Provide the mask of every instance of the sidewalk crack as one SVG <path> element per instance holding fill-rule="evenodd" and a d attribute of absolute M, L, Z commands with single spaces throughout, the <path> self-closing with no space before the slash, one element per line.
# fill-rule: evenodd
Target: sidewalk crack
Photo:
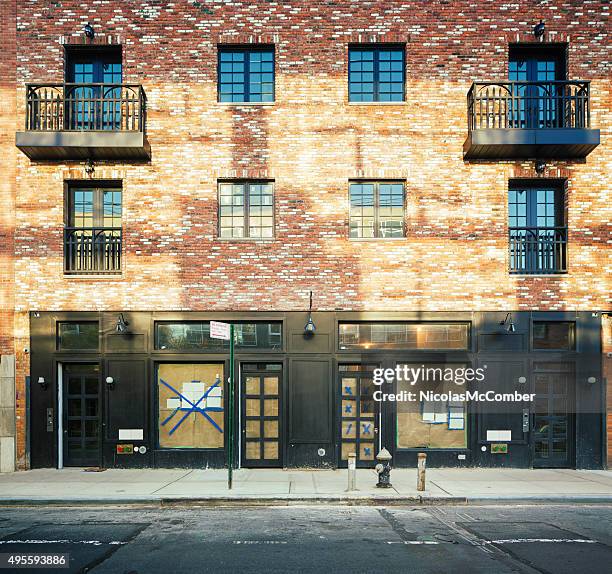
<path fill-rule="evenodd" d="M 161 490 L 181 480 L 194 472 L 194 469 L 190 469 L 185 475 L 179 477 L 174 480 L 169 482 L 151 493 L 151 494 L 155 494 L 159 492 Z"/>

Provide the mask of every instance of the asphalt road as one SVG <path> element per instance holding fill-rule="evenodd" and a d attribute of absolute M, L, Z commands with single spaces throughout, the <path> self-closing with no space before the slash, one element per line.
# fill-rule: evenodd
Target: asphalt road
<path fill-rule="evenodd" d="M 16 572 L 93 572 L 97 574 L 216 573 L 256 572 L 407 573 L 569 573 L 576 574 L 612 572 L 612 507 L 599 505 L 561 506 L 532 506 L 339 507 L 329 506 L 227 508 L 178 507 L 165 509 L 127 508 L 0 508 L 0 556 L 10 553 L 67 553 L 70 557 L 69 568 L 12 570 Z"/>

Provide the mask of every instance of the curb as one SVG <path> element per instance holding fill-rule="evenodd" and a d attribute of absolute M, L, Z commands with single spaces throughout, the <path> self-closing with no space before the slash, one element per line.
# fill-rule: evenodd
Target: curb
<path fill-rule="evenodd" d="M 297 497 L 267 496 L 253 496 L 231 497 L 227 496 L 194 498 L 168 497 L 152 498 L 147 496 L 127 498 L 43 498 L 36 499 L 16 498 L 0 499 L 0 507 L 50 506 L 63 507 L 128 506 L 167 508 L 191 506 L 196 507 L 239 507 L 329 505 L 354 506 L 391 506 L 446 505 L 493 505 L 516 504 L 530 505 L 553 504 L 612 504 L 612 495 L 510 496 L 403 496 L 387 497 L 367 496 L 355 497 L 339 496 Z"/>

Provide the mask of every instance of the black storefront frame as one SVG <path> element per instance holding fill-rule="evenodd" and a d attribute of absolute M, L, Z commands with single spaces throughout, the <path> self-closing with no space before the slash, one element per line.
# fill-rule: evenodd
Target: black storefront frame
<path fill-rule="evenodd" d="M 287 321 L 302 328 L 306 312 L 231 313 L 169 312 L 124 312 L 129 322 L 143 324 L 143 349 L 138 352 L 120 352 L 109 346 L 109 338 L 117 339 L 114 329 L 118 312 L 42 312 L 31 314 L 32 336 L 31 376 L 35 382 L 42 374 L 50 383 L 46 392 L 35 383 L 30 390 L 31 416 L 29 422 L 33 439 L 31 452 L 35 467 L 57 466 L 57 423 L 50 441 L 42 423 L 45 406 L 52 406 L 57 415 L 57 371 L 59 363 L 100 363 L 103 381 L 110 364 L 121 360 L 142 362 L 147 385 L 157 384 L 153 371 L 156 362 L 219 362 L 227 359 L 226 353 L 175 353 L 154 350 L 152 331 L 155 321 L 226 320 L 245 322 L 280 321 L 283 325 L 283 352 L 236 353 L 237 362 L 283 362 L 284 414 L 288 422 L 290 364 L 297 359 L 327 361 L 331 367 L 330 382 L 332 429 L 331 439 L 337 450 L 340 438 L 336 430 L 338 413 L 337 376 L 339 363 L 373 362 L 377 355 L 394 367 L 394 361 L 425 363 L 439 360 L 440 353 L 428 351 L 399 352 L 395 350 L 338 350 L 336 325 L 340 322 L 362 321 L 427 322 L 459 322 L 472 321 L 472 336 L 469 352 L 461 352 L 461 363 L 468 357 L 473 365 L 492 356 L 481 348 L 480 335 L 490 333 L 503 334 L 499 322 L 505 318 L 506 312 L 454 313 L 328 312 L 329 321 L 333 326 L 329 331 L 330 347 L 328 352 L 310 352 L 289 348 L 288 339 L 292 336 Z M 575 427 L 575 462 L 577 468 L 602 468 L 605 413 L 600 410 L 605 393 L 602 381 L 600 335 L 600 320 L 596 312 L 512 312 L 517 331 L 526 343 L 522 357 L 529 360 L 529 377 L 532 371 L 531 361 L 575 360 L 576 399 L 580 410 Z M 575 321 L 577 342 L 575 352 L 531 351 L 532 321 Z M 57 322 L 99 321 L 101 337 L 98 352 L 58 351 L 55 346 Z M 475 442 L 477 435 L 473 428 L 479 425 L 471 413 L 468 419 L 468 445 L 465 461 L 457 460 L 458 449 L 428 449 L 430 466 L 495 466 L 479 453 L 479 447 L 489 442 Z M 393 445 L 394 466 L 415 467 L 417 452 L 424 449 L 396 449 L 393 433 L 394 412 L 383 416 L 383 446 Z M 151 449 L 148 455 L 132 458 L 138 467 L 178 465 Z M 130 459 L 112 456 L 117 440 L 107 438 L 106 429 L 103 434 L 104 466 L 115 466 Z M 107 398 L 112 391 L 103 382 L 101 407 L 104 425 L 108 416 Z M 283 454 L 286 467 L 302 466 L 299 458 L 288 456 L 289 441 L 287 436 Z M 507 456 L 508 466 L 526 468 L 530 466 L 531 460 Z M 150 446 L 154 444 L 150 436 L 158 422 L 151 416 L 145 436 Z M 155 404 L 156 394 L 151 393 L 148 402 L 149 414 Z M 588 376 L 596 377 L 596 384 L 586 384 Z M 315 320 L 319 328 L 322 313 L 315 313 Z M 314 340 L 328 329 L 318 328 Z M 521 442 L 514 440 L 510 444 L 511 451 Z M 35 322 L 44 320 L 46 327 L 37 327 Z M 507 359 L 511 356 L 507 351 L 498 355 Z M 335 453 L 332 461 L 336 466 L 339 461 Z M 289 430 L 285 421 L 285 433 Z"/>

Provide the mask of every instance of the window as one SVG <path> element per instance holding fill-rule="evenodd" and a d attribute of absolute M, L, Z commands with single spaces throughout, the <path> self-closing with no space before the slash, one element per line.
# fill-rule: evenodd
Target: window
<path fill-rule="evenodd" d="M 466 417 L 466 403 L 461 401 L 439 400 L 426 400 L 426 394 L 424 400 L 416 401 L 402 401 L 397 403 L 397 448 L 466 448 L 467 442 Z M 415 386 L 403 379 L 397 381 L 397 392 L 414 392 L 425 393 L 429 391 L 436 395 L 465 392 L 465 387 L 459 386 L 452 381 L 445 381 L 442 373 L 447 372 L 449 368 L 458 373 L 466 367 L 462 365 L 452 365 L 414 364 L 407 367 L 416 369 L 421 368 L 428 374 L 422 377 Z M 405 365 L 400 365 L 402 370 Z"/>
<path fill-rule="evenodd" d="M 83 322 L 79 323 L 71 322 L 59 322 L 57 329 L 57 347 L 59 351 L 76 350 L 85 350 L 98 351 L 98 322 Z"/>
<path fill-rule="evenodd" d="M 563 127 L 563 121 L 562 114 L 557 113 L 564 87 L 550 82 L 565 80 L 565 56 L 564 49 L 555 46 L 532 48 L 525 46 L 515 45 L 510 47 L 508 74 L 508 79 L 515 83 L 512 88 L 514 97 L 513 106 L 510 111 L 512 127 L 519 128 L 544 128 Z"/>
<path fill-rule="evenodd" d="M 122 230 L 121 225 L 122 201 L 122 190 L 118 184 L 112 183 L 107 186 L 92 187 L 88 185 L 75 184 L 68 187 L 66 225 L 64 230 L 65 272 L 70 274 L 101 273 L 121 273 Z"/>
<path fill-rule="evenodd" d="M 274 234 L 274 217 L 273 182 L 228 182 L 219 184 L 219 237 L 224 238 L 249 238 L 253 239 L 272 238 Z"/>
<path fill-rule="evenodd" d="M 274 50 L 271 46 L 263 48 L 219 48 L 218 77 L 218 96 L 220 102 L 274 102 Z"/>
<path fill-rule="evenodd" d="M 404 48 L 399 46 L 378 47 L 349 47 L 349 102 L 399 102 L 404 101 Z"/>
<path fill-rule="evenodd" d="M 155 348 L 159 350 L 184 351 L 221 351 L 229 348 L 229 341 L 210 338 L 210 322 L 158 322 L 155 326 Z M 282 348 L 282 322 L 269 323 L 261 322 L 251 323 L 235 323 L 235 339 L 237 348 L 249 348 L 278 350 Z"/>
<path fill-rule="evenodd" d="M 158 428 L 160 448 L 208 448 L 222 449 L 224 444 L 224 372 L 222 363 L 208 364 L 169 364 L 165 363 L 158 366 Z"/>
<path fill-rule="evenodd" d="M 469 346 L 470 325 L 466 323 L 445 324 L 441 323 L 339 323 L 339 341 L 340 349 L 394 349 L 468 350 Z"/>
<path fill-rule="evenodd" d="M 533 350 L 540 350 L 572 351 L 576 349 L 575 340 L 575 323 L 571 322 L 544 322 L 534 321 L 533 326 Z"/>
<path fill-rule="evenodd" d="M 121 47 L 91 47 L 83 48 L 69 47 L 66 54 L 66 84 L 64 96 L 67 104 L 65 112 L 66 130 L 121 130 L 122 68 L 122 56 Z"/>
<path fill-rule="evenodd" d="M 349 185 L 350 203 L 350 221 L 349 238 L 388 238 L 404 236 L 404 185 L 400 182 L 354 182 Z"/>
<path fill-rule="evenodd" d="M 552 185 L 541 187 L 533 187 L 528 184 L 515 183 L 510 186 L 508 200 L 510 256 L 510 271 L 514 273 L 527 273 L 536 274 L 557 273 L 566 271 L 567 230 L 564 225 L 563 208 L 563 192 L 559 187 Z"/>

